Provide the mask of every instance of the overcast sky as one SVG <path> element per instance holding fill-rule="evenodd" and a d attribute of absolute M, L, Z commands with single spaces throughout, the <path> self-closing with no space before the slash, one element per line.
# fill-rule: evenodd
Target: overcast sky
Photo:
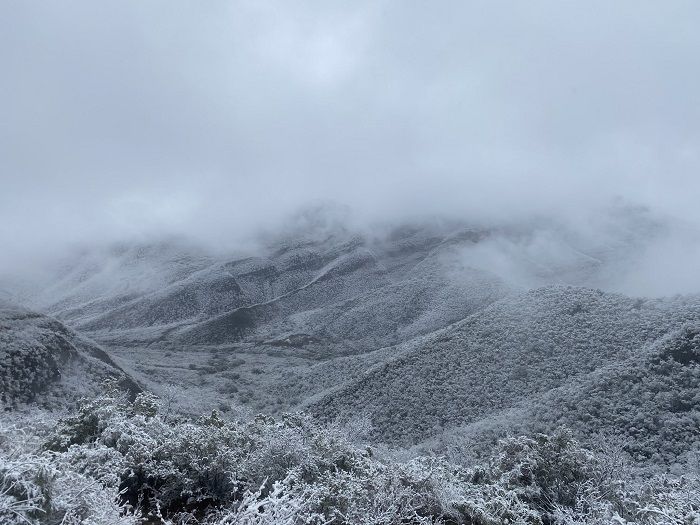
<path fill-rule="evenodd" d="M 5 262 L 21 253 L 77 241 L 114 238 L 158 231 L 205 235 L 241 232 L 268 223 L 306 202 L 327 198 L 350 205 L 361 217 L 383 218 L 415 213 L 449 213 L 483 217 L 586 209 L 618 196 L 671 211 L 691 222 L 700 220 L 700 3 L 693 1 L 470 2 L 460 1 L 243 2 L 221 1 L 4 1 L 0 5 L 0 234 Z"/>

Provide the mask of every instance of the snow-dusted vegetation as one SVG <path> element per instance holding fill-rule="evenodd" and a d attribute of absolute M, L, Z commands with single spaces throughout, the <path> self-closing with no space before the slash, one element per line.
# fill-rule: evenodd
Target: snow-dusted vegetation
<path fill-rule="evenodd" d="M 182 246 L 121 249 L 105 266 L 66 273 L 54 291 L 32 296 L 37 307 L 53 293 L 63 298 L 48 306 L 56 318 L 6 303 L 0 312 L 0 378 L 2 382 L 2 519 L 10 523 L 359 524 L 437 523 L 475 525 L 613 523 L 639 524 L 696 523 L 698 490 L 700 352 L 698 295 L 646 300 L 569 284 L 523 288 L 459 255 L 499 233 L 428 228 L 404 230 L 381 239 L 362 238 L 342 232 L 310 240 L 288 238 L 264 257 L 223 260 L 189 253 Z M 584 279 L 599 271 L 585 263 Z"/>
<path fill-rule="evenodd" d="M 698 522 L 698 488 L 700 351 L 698 295 L 653 299 L 637 298 L 579 286 L 553 285 L 524 289 L 460 257 L 460 250 L 477 246 L 491 234 L 425 228 L 371 240 L 344 233 L 314 240 L 287 239 L 263 258 L 218 260 L 164 247 L 122 250 L 105 269 L 66 274 L 52 317 L 6 303 L 0 312 L 0 378 L 2 382 L 2 518 L 10 523 L 339 524 L 457 523 L 462 524 L 682 524 Z M 152 289 L 148 285 L 153 273 L 162 273 Z"/>
<path fill-rule="evenodd" d="M 33 402 L 49 406 L 60 407 L 75 401 L 82 396 L 96 393 L 101 382 L 108 377 L 119 377 L 124 387 L 134 394 L 140 391 L 140 387 L 125 375 L 108 354 L 96 344 L 85 339 L 56 320 L 28 309 L 0 302 L 0 404 L 6 409 Z"/>
<path fill-rule="evenodd" d="M 698 387 L 698 369 L 693 357 L 686 357 L 683 364 L 664 354 L 663 341 L 666 335 L 700 319 L 700 298 L 693 296 L 664 300 L 643 300 L 577 287 L 544 287 L 503 299 L 444 330 L 439 330 L 427 337 L 414 339 L 394 349 L 394 355 L 312 403 L 309 409 L 319 416 L 332 419 L 343 413 L 350 417 L 362 412 L 370 417 L 374 425 L 374 438 L 387 442 L 410 445 L 457 425 L 469 425 L 516 407 L 519 411 L 540 403 L 540 396 L 552 391 L 553 400 L 542 412 L 541 418 L 566 421 L 570 425 L 586 427 L 588 419 L 595 419 L 594 425 L 621 427 L 618 414 L 603 412 L 597 419 L 587 413 L 578 402 L 569 403 L 568 393 L 558 389 L 568 385 L 575 391 L 581 381 L 595 382 L 597 377 L 609 376 L 607 391 L 597 391 L 589 402 L 605 404 L 611 402 L 611 395 L 630 375 L 663 377 L 660 397 L 680 395 L 674 382 L 685 381 L 690 389 Z M 678 405 L 686 408 L 691 426 L 697 417 L 696 404 L 687 402 Z M 688 343 L 690 355 L 697 351 L 692 338 Z M 661 406 L 653 401 L 645 405 L 649 411 Z M 692 447 L 694 440 L 681 439 L 685 447 Z M 634 438 L 649 439 L 647 433 L 638 433 Z M 665 367 L 669 373 L 658 373 L 659 366 Z M 630 388 L 618 390 L 624 397 Z M 615 409 L 625 412 L 625 403 Z"/>
<path fill-rule="evenodd" d="M 466 2 L 215 0 L 0 2 L 0 525 L 700 525 L 700 41 L 698 1 Z"/>
<path fill-rule="evenodd" d="M 459 465 L 439 456 L 421 457 L 400 463 L 386 451 L 358 443 L 356 433 L 319 425 L 302 414 L 288 414 L 277 419 L 262 415 L 245 422 L 223 420 L 216 412 L 192 420 L 169 414 L 160 400 L 149 394 L 141 394 L 131 403 L 111 382 L 100 397 L 84 401 L 76 411 L 56 420 L 18 413 L 5 421 L 0 436 L 0 520 L 4 523 L 90 523 L 95 525 L 148 523 L 265 524 L 270 525 L 432 523 L 486 525 L 505 523 L 574 525 L 580 523 L 659 524 L 691 524 L 700 521 L 700 495 L 697 471 L 683 477 L 647 476 L 630 477 L 622 457 L 587 451 L 566 430 L 501 440 L 482 464 Z"/>

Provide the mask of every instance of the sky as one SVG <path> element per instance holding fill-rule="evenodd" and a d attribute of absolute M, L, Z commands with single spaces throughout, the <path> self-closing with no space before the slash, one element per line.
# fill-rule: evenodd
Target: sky
<path fill-rule="evenodd" d="M 76 243 L 101 242 L 157 234 L 184 234 L 226 243 L 261 227 L 272 227 L 302 205 L 330 201 L 346 205 L 364 221 L 439 214 L 484 220 L 513 220 L 535 214 L 578 216 L 616 199 L 647 205 L 692 224 L 700 224 L 700 3 L 693 1 L 507 1 L 207 1 L 1 1 L 0 5 L 0 265 L 8 265 Z"/>

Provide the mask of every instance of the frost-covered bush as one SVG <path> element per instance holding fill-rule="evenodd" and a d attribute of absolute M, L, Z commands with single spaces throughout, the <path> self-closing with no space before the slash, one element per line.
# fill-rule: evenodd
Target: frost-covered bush
<path fill-rule="evenodd" d="M 527 437 L 510 438 L 501 441 L 487 464 L 467 469 L 467 476 L 458 483 L 452 482 L 451 506 L 457 511 L 459 523 L 470 523 L 482 525 L 494 525 L 504 523 L 518 523 L 538 525 L 552 523 L 554 511 L 562 508 L 573 509 L 573 515 L 579 515 L 585 506 L 575 507 L 579 503 L 578 496 L 587 485 L 604 486 L 611 482 L 602 466 L 591 452 L 584 449 L 573 439 L 568 431 L 562 430 L 550 436 L 540 434 L 531 438 Z"/>
<path fill-rule="evenodd" d="M 538 434 L 532 438 L 524 437 L 512 438 L 500 441 L 496 456 L 492 457 L 489 473 L 492 482 L 517 495 L 519 500 L 526 502 L 543 511 L 549 511 L 555 506 L 560 505 L 570 507 L 576 503 L 576 498 L 582 487 L 589 483 L 604 484 L 610 481 L 602 478 L 602 472 L 594 455 L 581 447 L 572 437 L 568 431 L 559 431 L 551 436 Z"/>
<path fill-rule="evenodd" d="M 134 525 L 139 522 L 137 514 L 120 500 L 117 485 L 117 480 L 109 464 L 101 463 L 103 459 L 100 454 L 91 454 L 89 450 L 82 450 L 79 462 L 73 449 L 67 455 L 39 449 L 32 433 L 10 424 L 0 427 L 0 523 L 7 524 L 59 523 L 63 525 Z"/>
<path fill-rule="evenodd" d="M 110 464 L 117 471 L 123 500 L 147 513 L 159 512 L 165 516 L 183 512 L 202 513 L 210 509 L 219 509 L 234 504 L 247 492 L 254 492 L 261 487 L 267 491 L 294 472 L 299 483 L 311 484 L 319 481 L 327 473 L 348 472 L 359 468 L 368 461 L 367 453 L 356 449 L 337 431 L 320 427 L 307 417 L 299 415 L 286 415 L 278 420 L 263 415 L 244 423 L 227 423 L 216 412 L 195 421 L 167 421 L 158 414 L 158 403 L 151 395 L 141 394 L 132 404 L 111 389 L 103 397 L 84 403 L 76 414 L 61 421 L 46 443 L 47 448 L 67 455 L 87 472 L 101 480 L 105 473 L 95 472 L 96 467 L 85 463 L 82 451 L 89 450 L 104 457 L 100 464 Z"/>
<path fill-rule="evenodd" d="M 234 508 L 224 509 L 211 513 L 204 522 L 214 525 L 292 525 L 303 523 L 308 524 L 324 524 L 323 516 L 312 511 L 311 506 L 312 495 L 307 491 L 300 491 L 294 489 L 293 475 L 288 479 L 274 482 L 270 490 L 265 489 L 265 483 L 255 491 L 248 489 L 241 495 L 240 500 Z"/>
<path fill-rule="evenodd" d="M 628 488 L 620 487 L 614 495 L 610 495 L 606 498 L 596 487 L 590 486 L 578 496 L 578 501 L 574 507 L 558 507 L 554 509 L 553 516 L 555 525 L 606 525 L 611 523 L 622 525 L 700 525 L 700 480 L 696 477 L 670 478 L 663 476 L 656 476 L 640 484 Z"/>
<path fill-rule="evenodd" d="M 16 425 L 0 433 L 0 523 L 54 523 L 131 524 L 143 516 L 150 522 L 167 524 L 332 525 L 431 524 L 496 525 L 504 524 L 561 525 L 617 523 L 631 525 L 698 524 L 700 484 L 696 478 L 653 478 L 634 483 L 611 461 L 580 446 L 567 430 L 502 440 L 484 464 L 467 466 L 439 457 L 421 457 L 405 462 L 377 457 L 376 450 L 354 444 L 339 428 L 322 426 L 305 415 L 260 416 L 245 422 L 225 421 L 215 412 L 195 420 L 161 416 L 159 399 L 146 393 L 129 402 L 111 385 L 102 397 L 86 401 L 79 410 L 56 423 L 47 431 L 30 428 L 22 435 Z"/>

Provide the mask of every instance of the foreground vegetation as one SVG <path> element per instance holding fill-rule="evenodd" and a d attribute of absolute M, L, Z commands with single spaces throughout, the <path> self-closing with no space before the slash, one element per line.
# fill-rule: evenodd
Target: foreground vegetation
<path fill-rule="evenodd" d="M 84 402 L 78 411 L 57 421 L 6 415 L 0 436 L 0 523 L 122 524 L 151 523 L 194 524 L 425 524 L 429 523 L 490 525 L 501 524 L 700 524 L 700 483 L 695 475 L 682 478 L 654 477 L 632 482 L 621 466 L 619 457 L 608 457 L 583 449 L 565 429 L 550 435 L 512 438 L 501 441 L 485 464 L 467 467 L 438 457 L 423 457 L 401 463 L 374 449 L 359 445 L 348 433 L 332 427 L 322 427 L 304 415 L 287 415 L 277 420 L 263 415 L 246 422 L 226 422 L 215 413 L 195 421 L 176 418 L 151 394 L 141 394 L 131 403 L 112 384 L 101 397 Z"/>

